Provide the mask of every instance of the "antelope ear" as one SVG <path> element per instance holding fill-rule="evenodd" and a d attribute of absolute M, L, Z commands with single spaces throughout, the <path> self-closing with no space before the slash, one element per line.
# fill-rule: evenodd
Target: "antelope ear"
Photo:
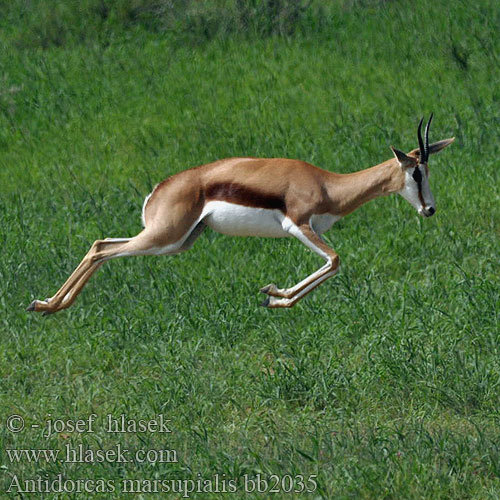
<path fill-rule="evenodd" d="M 397 149 L 392 146 L 390 146 L 393 153 L 395 157 L 398 161 L 401 167 L 409 167 L 414 165 L 415 163 L 415 159 L 406 155 L 405 153 Z"/>
<path fill-rule="evenodd" d="M 442 140 L 432 144 L 429 147 L 429 154 L 434 154 L 439 152 L 443 149 L 450 145 L 450 144 L 454 142 L 455 138 L 455 137 L 447 139 L 443 140 Z"/>
<path fill-rule="evenodd" d="M 442 140 L 432 144 L 429 147 L 429 154 L 434 154 L 439 152 L 446 147 L 453 143 L 455 139 L 455 137 L 447 139 L 443 140 Z M 418 159 L 420 155 L 420 151 L 418 147 L 409 152 L 408 156 L 414 157 Z"/>

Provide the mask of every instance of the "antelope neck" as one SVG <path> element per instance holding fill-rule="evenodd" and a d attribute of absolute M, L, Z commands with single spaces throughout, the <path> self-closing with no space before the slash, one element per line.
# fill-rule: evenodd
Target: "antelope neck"
<path fill-rule="evenodd" d="M 332 212 L 341 215 L 345 215 L 352 212 L 365 203 L 380 196 L 384 196 L 397 191 L 402 188 L 403 180 L 399 173 L 399 167 L 394 159 L 367 169 L 353 173 L 343 174 L 327 173 L 326 189 L 332 205 Z"/>

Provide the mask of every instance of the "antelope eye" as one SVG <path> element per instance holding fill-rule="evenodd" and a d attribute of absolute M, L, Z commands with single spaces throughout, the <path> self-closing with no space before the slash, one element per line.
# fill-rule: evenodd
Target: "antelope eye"
<path fill-rule="evenodd" d="M 416 167 L 412 175 L 413 179 L 418 183 L 421 183 L 422 179 L 422 175 L 418 167 Z"/>

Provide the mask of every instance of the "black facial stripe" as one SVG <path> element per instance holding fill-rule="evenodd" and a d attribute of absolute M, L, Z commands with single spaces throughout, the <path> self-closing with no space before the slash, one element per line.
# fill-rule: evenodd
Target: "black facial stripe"
<path fill-rule="evenodd" d="M 422 174 L 418 167 L 416 167 L 412 175 L 412 178 L 417 182 L 418 190 L 418 196 L 421 203 L 422 207 L 425 207 L 425 203 L 422 192 Z"/>
<path fill-rule="evenodd" d="M 422 179 L 422 175 L 418 167 L 416 167 L 412 175 L 413 179 L 416 181 L 419 186 L 419 190 L 421 187 Z"/>

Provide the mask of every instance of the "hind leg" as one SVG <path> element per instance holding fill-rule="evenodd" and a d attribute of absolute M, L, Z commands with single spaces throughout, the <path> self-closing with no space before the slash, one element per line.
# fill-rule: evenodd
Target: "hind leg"
<path fill-rule="evenodd" d="M 70 290 L 66 292 L 62 301 L 62 308 L 67 308 L 71 306 L 80 292 L 92 275 L 103 263 L 106 260 L 120 256 L 121 255 L 115 255 L 115 256 L 107 258 L 100 262 L 96 263 L 95 267 L 91 267 L 81 275 L 77 282 L 72 286 Z M 206 227 L 207 226 L 200 221 L 188 235 L 180 246 L 173 245 L 172 251 L 162 251 L 161 254 L 173 255 L 190 249 L 194 243 L 194 242 L 201 234 Z M 133 252 L 126 255 L 148 255 L 157 253 L 158 249 L 156 249 L 151 253 L 134 253 L 138 250 L 137 249 L 127 249 Z M 130 241 L 130 239 L 115 239 L 107 238 L 104 242 L 115 241 Z"/>
<path fill-rule="evenodd" d="M 181 247 L 179 248 L 178 252 L 182 252 L 190 249 L 193 245 L 195 241 L 202 233 L 206 228 L 206 224 L 201 221 L 194 227 L 194 228 L 189 235 L 185 240 Z"/>
<path fill-rule="evenodd" d="M 35 299 L 28 308 L 29 311 L 44 312 L 48 314 L 67 308 L 72 305 L 76 298 L 96 270 L 106 261 L 119 257 L 129 256 L 174 254 L 188 249 L 204 228 L 204 224 L 195 220 L 182 235 L 177 227 L 174 232 L 174 238 L 168 235 L 169 231 L 165 231 L 165 224 L 154 229 L 148 228 L 133 238 L 117 238 L 98 240 L 92 245 L 89 251 L 71 275 L 61 287 L 54 296 L 43 301 Z"/>
<path fill-rule="evenodd" d="M 106 261 L 120 256 L 133 255 L 147 255 L 154 248 L 147 234 L 143 232 L 133 238 L 99 240 L 95 241 L 86 255 L 70 276 L 57 292 L 54 296 L 43 301 L 37 300 L 33 301 L 28 308 L 29 311 L 41 311 L 49 313 L 53 313 L 70 306 L 83 287 L 97 269 Z"/>

